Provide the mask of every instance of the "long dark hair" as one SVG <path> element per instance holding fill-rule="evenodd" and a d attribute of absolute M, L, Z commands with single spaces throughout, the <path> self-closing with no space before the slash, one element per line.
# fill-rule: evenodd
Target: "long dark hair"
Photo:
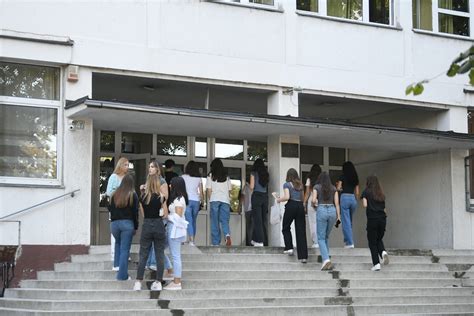
<path fill-rule="evenodd" d="M 259 181 L 259 184 L 264 187 L 268 186 L 269 178 L 269 174 L 267 169 L 262 159 L 258 158 L 254 163 L 251 171 L 257 173 Z"/>
<path fill-rule="evenodd" d="M 333 197 L 331 195 L 335 193 L 333 189 L 333 185 L 329 176 L 328 172 L 322 172 L 319 176 L 317 181 L 318 183 L 321 187 L 321 197 L 323 201 L 331 201 Z"/>
<path fill-rule="evenodd" d="M 303 189 L 303 185 L 301 180 L 299 177 L 298 172 L 293 168 L 291 168 L 287 171 L 286 182 L 291 182 L 295 190 L 300 191 Z"/>
<path fill-rule="evenodd" d="M 132 176 L 128 174 L 123 177 L 123 178 L 120 185 L 114 193 L 112 197 L 112 199 L 116 207 L 120 208 L 124 208 L 133 204 L 133 199 L 135 191 L 134 188 L 134 181 Z"/>
<path fill-rule="evenodd" d="M 351 161 L 347 161 L 342 165 L 342 170 L 345 182 L 350 185 L 355 186 L 359 184 L 359 180 L 358 175 L 354 166 L 352 162 Z M 343 185 L 344 187 L 344 182 Z"/>
<path fill-rule="evenodd" d="M 318 178 L 320 175 L 322 171 L 322 170 L 319 164 L 313 164 L 310 171 L 308 175 L 308 177 L 310 180 L 310 185 L 312 189 L 316 184 L 318 179 Z"/>
<path fill-rule="evenodd" d="M 224 167 L 222 162 L 219 158 L 215 158 L 211 163 L 210 165 L 212 181 L 223 182 L 227 181 L 227 171 Z"/>
<path fill-rule="evenodd" d="M 179 176 L 180 177 L 175 177 L 171 179 L 170 183 L 171 185 L 171 189 L 170 196 L 167 202 L 168 206 L 173 203 L 175 199 L 182 197 L 184 197 L 187 205 L 188 203 L 188 198 L 186 190 L 185 183 L 183 178 Z"/>
<path fill-rule="evenodd" d="M 366 186 L 366 192 L 375 200 L 381 202 L 385 201 L 385 195 L 377 177 L 378 176 L 372 175 L 367 177 Z"/>
<path fill-rule="evenodd" d="M 201 176 L 199 172 L 198 164 L 195 161 L 191 160 L 187 163 L 187 164 L 185 168 L 185 174 L 186 174 L 192 177 L 201 177 Z"/>

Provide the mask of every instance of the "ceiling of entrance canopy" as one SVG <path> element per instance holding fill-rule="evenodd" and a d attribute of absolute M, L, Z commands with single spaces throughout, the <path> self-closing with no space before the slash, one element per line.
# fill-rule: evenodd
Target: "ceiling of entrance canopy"
<path fill-rule="evenodd" d="M 467 149 L 474 148 L 474 138 L 465 134 L 418 129 L 413 129 L 361 124 L 350 124 L 338 121 L 323 119 L 309 119 L 271 115 L 254 115 L 250 114 L 159 106 L 155 106 L 125 103 L 91 100 L 85 98 L 69 104 L 66 108 L 66 115 L 71 119 L 89 118 L 93 120 L 95 129 L 164 134 L 236 139 L 263 140 L 272 135 L 299 135 L 301 143 L 311 145 L 393 151 L 398 152 L 410 152 L 414 153 L 453 148 L 458 149 Z"/>

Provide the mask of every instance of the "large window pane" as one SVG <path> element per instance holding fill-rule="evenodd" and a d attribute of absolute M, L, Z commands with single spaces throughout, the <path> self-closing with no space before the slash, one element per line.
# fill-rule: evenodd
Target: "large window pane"
<path fill-rule="evenodd" d="M 167 156 L 187 156 L 187 136 L 177 136 L 157 135 L 157 154 Z"/>
<path fill-rule="evenodd" d="M 197 137 L 196 136 L 195 145 L 195 156 L 198 157 L 203 157 L 203 158 L 207 157 L 207 138 Z"/>
<path fill-rule="evenodd" d="M 342 166 L 345 161 L 345 149 L 343 148 L 329 148 L 329 164 L 332 166 Z"/>
<path fill-rule="evenodd" d="M 249 141 L 246 143 L 248 144 L 247 149 L 247 157 L 249 161 L 254 161 L 260 158 L 264 160 L 265 161 L 267 161 L 267 143 L 263 142 Z"/>
<path fill-rule="evenodd" d="M 122 153 L 132 153 L 136 154 L 145 153 L 151 153 L 152 149 L 152 134 L 131 133 L 123 132 L 122 135 Z"/>
<path fill-rule="evenodd" d="M 0 176 L 51 179 L 57 179 L 57 109 L 33 107 L 6 105 L 0 105 Z"/>
<path fill-rule="evenodd" d="M 432 0 L 412 0 L 413 18 L 413 27 L 418 29 L 429 30 L 433 30 L 432 23 Z"/>
<path fill-rule="evenodd" d="M 230 201 L 230 205 L 232 212 L 239 212 L 239 193 L 242 186 L 242 172 L 241 168 L 227 168 L 229 179 L 230 177 L 231 184 Z"/>
<path fill-rule="evenodd" d="M 314 12 L 318 12 L 318 0 L 297 0 L 297 10 L 301 10 Z"/>
<path fill-rule="evenodd" d="M 438 4 L 439 8 L 457 11 L 465 12 L 469 12 L 469 9 L 468 0 L 438 0 Z"/>
<path fill-rule="evenodd" d="M 465 17 L 451 15 L 439 13 L 439 32 L 452 34 L 465 36 L 469 36 L 470 33 L 469 28 L 469 18 Z"/>
<path fill-rule="evenodd" d="M 369 21 L 371 22 L 383 24 L 390 24 L 390 0 L 370 0 L 369 3 Z"/>
<path fill-rule="evenodd" d="M 14 97 L 40 99 L 59 100 L 59 78 L 60 72 L 58 68 L 10 63 L 0 62 L 0 95 Z"/>
<path fill-rule="evenodd" d="M 362 0 L 327 0 L 327 15 L 337 17 L 350 19 L 357 20 L 362 20 Z"/>
<path fill-rule="evenodd" d="M 216 139 L 215 150 L 215 154 L 216 158 L 228 159 L 237 160 L 243 160 L 243 140 L 232 140 L 220 139 Z"/>
<path fill-rule="evenodd" d="M 303 164 L 311 164 L 309 165 L 317 164 L 322 165 L 323 163 L 323 147 L 315 146 L 311 146 L 301 145 L 300 148 L 300 163 Z"/>
<path fill-rule="evenodd" d="M 115 148 L 115 132 L 113 131 L 101 131 L 100 138 L 100 151 L 103 152 L 114 152 Z"/>

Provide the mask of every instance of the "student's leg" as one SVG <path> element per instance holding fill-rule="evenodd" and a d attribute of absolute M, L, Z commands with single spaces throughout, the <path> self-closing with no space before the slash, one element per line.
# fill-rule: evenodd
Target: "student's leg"
<path fill-rule="evenodd" d="M 308 254 L 306 234 L 306 225 L 304 207 L 302 203 L 297 203 L 296 207 L 295 222 L 296 239 L 297 247 L 298 259 L 308 259 Z"/>

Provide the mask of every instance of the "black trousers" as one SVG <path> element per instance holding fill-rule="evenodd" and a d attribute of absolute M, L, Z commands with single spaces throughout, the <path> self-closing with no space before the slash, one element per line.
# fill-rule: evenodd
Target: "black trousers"
<path fill-rule="evenodd" d="M 295 223 L 296 239 L 298 259 L 308 259 L 308 253 L 306 236 L 306 232 L 305 213 L 303 203 L 300 201 L 289 200 L 285 206 L 285 210 L 283 218 L 283 224 L 282 231 L 284 238 L 285 246 L 285 250 L 293 249 L 293 246 L 291 230 L 291 225 L 294 219 Z"/>
<path fill-rule="evenodd" d="M 268 196 L 266 193 L 258 192 L 253 191 L 251 199 L 251 204 L 253 224 L 253 233 L 252 238 L 255 242 L 267 244 L 267 226 L 268 202 Z"/>
<path fill-rule="evenodd" d="M 368 219 L 367 224 L 367 234 L 368 242 L 371 253 L 372 261 L 373 265 L 379 264 L 380 262 L 378 258 L 382 256 L 382 252 L 386 250 L 385 249 L 382 238 L 383 239 L 386 227 L 386 220 L 387 219 L 384 217 L 379 218 Z"/>
<path fill-rule="evenodd" d="M 245 211 L 246 230 L 246 246 L 252 246 L 251 243 L 252 238 L 253 234 L 253 220 L 252 211 L 247 211 L 246 213 Z"/>
<path fill-rule="evenodd" d="M 140 240 L 139 261 L 137 272 L 137 280 L 143 280 L 144 273 L 146 262 L 147 262 L 152 242 L 154 243 L 155 256 L 157 265 L 156 280 L 162 281 L 164 266 L 164 250 L 166 243 L 166 232 L 164 224 L 161 218 L 145 218 L 143 223 L 141 236 Z"/>

